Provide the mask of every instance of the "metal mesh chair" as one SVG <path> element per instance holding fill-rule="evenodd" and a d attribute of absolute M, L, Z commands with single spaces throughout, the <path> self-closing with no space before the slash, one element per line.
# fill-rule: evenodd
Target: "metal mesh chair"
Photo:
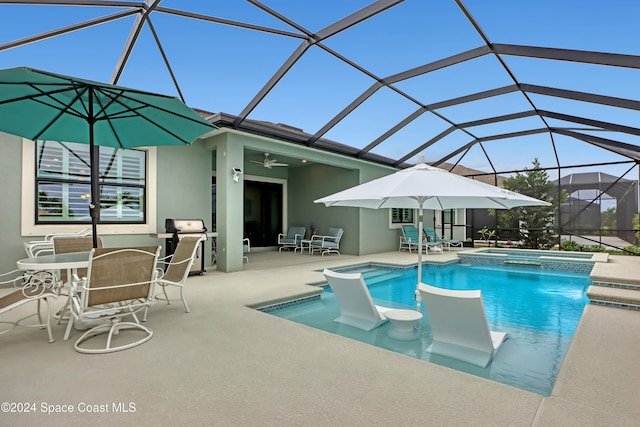
<path fill-rule="evenodd" d="M 149 340 L 154 335 L 152 330 L 140 324 L 136 313 L 151 306 L 154 301 L 154 286 L 157 276 L 156 266 L 160 249 L 159 245 L 148 247 L 116 248 L 97 248 L 91 250 L 87 277 L 78 281 L 73 281 L 71 289 L 71 314 L 65 334 L 64 339 L 68 339 L 73 325 L 80 326 L 84 323 L 99 321 L 98 325 L 85 332 L 74 344 L 76 351 L 84 353 L 107 353 L 127 349 L 141 344 Z M 118 336 L 134 334 L 119 334 L 123 330 L 134 329 L 143 333 L 143 337 L 132 342 L 125 337 Z M 107 333 L 106 343 L 102 340 L 92 338 Z M 121 321 L 124 316 L 133 316 L 133 321 L 127 322 Z M 92 346 L 83 346 L 88 342 L 93 342 Z M 100 341 L 101 346 L 96 346 L 95 341 Z"/>
<path fill-rule="evenodd" d="M 59 233 L 46 235 L 42 240 L 37 240 L 26 242 L 24 243 L 25 251 L 30 258 L 54 253 L 53 239 L 56 237 L 83 237 L 88 235 L 92 231 L 89 229 L 84 229 L 75 233 Z"/>
<path fill-rule="evenodd" d="M 159 260 L 157 265 L 166 267 L 166 269 L 158 279 L 157 284 L 161 286 L 164 296 L 160 296 L 156 295 L 156 299 L 166 300 L 168 304 L 177 299 L 170 299 L 166 291 L 167 286 L 174 286 L 180 289 L 180 300 L 183 302 L 186 312 L 191 312 L 184 296 L 184 286 L 189 275 L 189 273 L 195 259 L 199 243 L 203 239 L 199 236 L 188 237 L 184 237 L 179 241 L 174 254 Z"/>
<path fill-rule="evenodd" d="M 46 328 L 48 333 L 49 342 L 54 342 L 50 323 L 51 315 L 50 298 L 57 298 L 57 294 L 54 291 L 55 278 L 48 272 L 41 272 L 30 274 L 19 270 L 15 270 L 7 273 L 0 274 L 0 285 L 5 285 L 10 284 L 16 289 L 0 298 L 0 315 L 34 301 L 37 303 L 37 308 L 35 313 L 24 317 L 16 321 L 0 321 L 3 324 L 9 325 L 9 328 L 0 331 L 1 335 L 11 330 L 18 325 L 30 327 L 38 327 L 42 329 Z M 34 316 L 38 316 L 38 323 L 34 325 L 29 325 L 21 324 L 24 320 Z M 41 303 L 43 300 L 46 304 L 47 309 L 46 316 L 44 320 L 41 313 Z"/>
<path fill-rule="evenodd" d="M 93 249 L 93 239 L 91 236 L 87 237 L 83 236 L 79 237 L 67 237 L 69 236 L 59 237 L 55 236 L 52 239 L 54 254 L 81 252 L 87 252 Z M 66 271 L 59 271 L 59 279 L 65 284 L 69 279 Z M 87 269 L 78 269 L 77 274 L 80 277 L 85 277 L 87 273 Z M 99 236 L 97 239 L 97 247 L 102 249 L 103 245 L 102 240 Z"/>

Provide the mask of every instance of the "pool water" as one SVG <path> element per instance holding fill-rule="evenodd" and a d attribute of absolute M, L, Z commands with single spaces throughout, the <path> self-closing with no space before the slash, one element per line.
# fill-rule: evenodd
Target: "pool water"
<path fill-rule="evenodd" d="M 418 341 L 401 341 L 388 337 L 389 322 L 368 332 L 332 321 L 339 315 L 339 307 L 329 287 L 323 292 L 320 300 L 273 311 L 270 314 L 376 346 L 547 396 L 551 394 L 555 380 L 587 301 L 586 290 L 590 284 L 587 273 L 552 272 L 513 267 L 496 267 L 460 265 L 424 266 L 423 271 L 423 282 L 434 286 L 456 290 L 481 289 L 490 330 L 508 332 L 509 336 L 487 368 L 481 368 L 443 356 L 432 355 L 426 351 L 431 342 L 430 328 L 427 315 L 421 321 L 422 330 Z M 413 298 L 418 269 L 400 270 L 361 268 L 374 302 L 378 305 L 396 308 L 415 309 L 416 304 Z"/>

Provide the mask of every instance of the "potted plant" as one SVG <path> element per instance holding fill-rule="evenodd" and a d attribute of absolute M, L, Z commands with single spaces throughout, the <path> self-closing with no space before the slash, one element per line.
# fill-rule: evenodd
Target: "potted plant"
<path fill-rule="evenodd" d="M 463 247 L 468 247 L 472 248 L 474 247 L 474 243 L 472 238 L 468 237 L 464 242 L 463 240 Z"/>
<path fill-rule="evenodd" d="M 489 248 L 491 244 L 490 241 L 492 238 L 496 237 L 496 241 L 497 239 L 496 234 L 496 230 L 489 230 L 485 225 L 482 229 L 478 230 L 478 232 L 481 236 L 481 237 L 487 245 Z"/>

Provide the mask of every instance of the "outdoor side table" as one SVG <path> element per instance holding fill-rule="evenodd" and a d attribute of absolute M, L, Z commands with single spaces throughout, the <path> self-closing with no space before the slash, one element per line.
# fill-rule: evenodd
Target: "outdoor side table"
<path fill-rule="evenodd" d="M 420 336 L 420 321 L 423 317 L 422 313 L 414 310 L 398 309 L 392 309 L 384 312 L 384 316 L 388 319 L 392 327 L 388 332 L 388 336 L 395 339 L 404 341 L 417 340 Z"/>
<path fill-rule="evenodd" d="M 311 239 L 304 239 L 300 241 L 300 245 L 299 248 L 302 254 L 306 249 L 309 253 L 310 254 L 311 252 Z M 295 251 L 293 252 L 297 251 L 298 248 L 297 248 L 293 250 Z"/>

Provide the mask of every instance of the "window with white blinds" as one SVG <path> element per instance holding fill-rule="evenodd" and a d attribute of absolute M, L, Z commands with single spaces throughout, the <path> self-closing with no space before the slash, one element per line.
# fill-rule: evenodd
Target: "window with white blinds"
<path fill-rule="evenodd" d="M 90 223 L 89 209 L 90 195 L 90 166 L 89 145 L 85 144 L 50 141 L 38 141 L 36 152 L 36 223 Z M 145 222 L 146 172 L 147 152 L 142 150 L 117 149 L 109 147 L 96 147 L 99 153 L 100 200 L 101 206 L 100 223 L 128 223 L 133 224 Z"/>

